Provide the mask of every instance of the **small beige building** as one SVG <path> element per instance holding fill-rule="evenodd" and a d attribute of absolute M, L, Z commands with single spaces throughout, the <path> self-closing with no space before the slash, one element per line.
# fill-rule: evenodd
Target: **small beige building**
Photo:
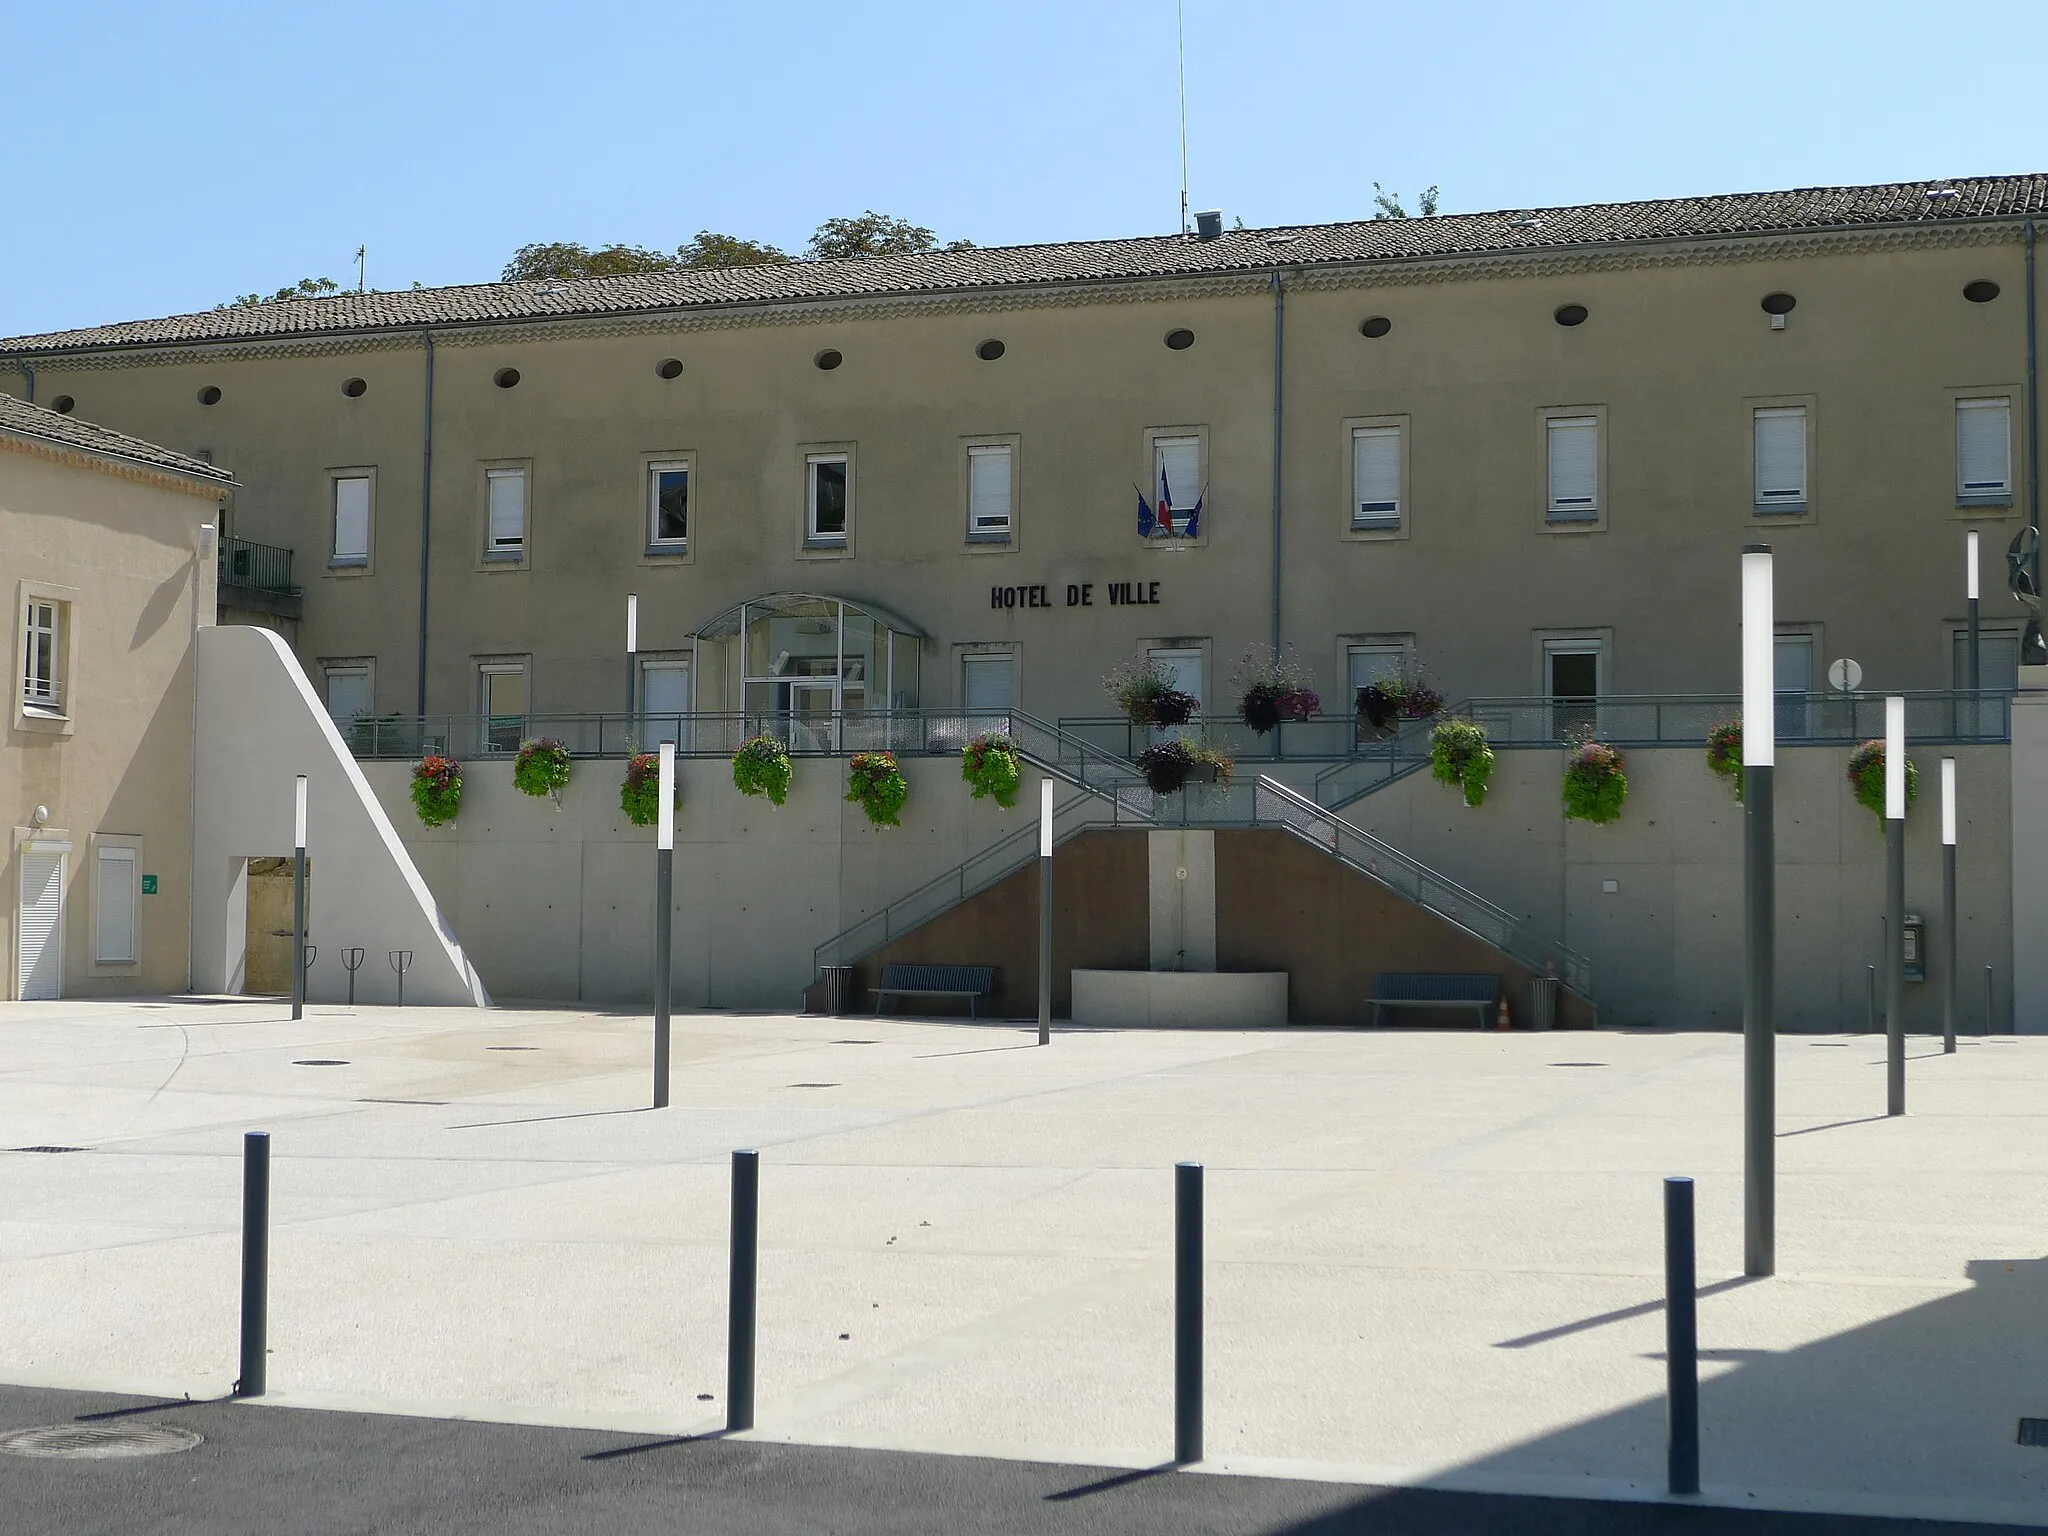
<path fill-rule="evenodd" d="M 215 537 L 222 499 L 234 485 L 228 472 L 195 458 L 0 394 L 0 569 L 10 613 L 6 731 L 0 739 L 0 809 L 8 824 L 4 990 L 6 999 L 180 991 L 189 986 L 195 636 L 216 620 Z"/>

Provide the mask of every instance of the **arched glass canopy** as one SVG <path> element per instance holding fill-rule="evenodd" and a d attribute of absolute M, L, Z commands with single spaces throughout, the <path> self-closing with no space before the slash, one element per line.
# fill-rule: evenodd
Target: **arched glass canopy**
<path fill-rule="evenodd" d="M 698 709 L 737 711 L 764 721 L 785 720 L 793 730 L 828 728 L 835 714 L 916 710 L 919 704 L 921 630 L 876 605 L 815 594 L 779 593 L 748 599 L 699 628 L 693 637 L 699 661 Z"/>

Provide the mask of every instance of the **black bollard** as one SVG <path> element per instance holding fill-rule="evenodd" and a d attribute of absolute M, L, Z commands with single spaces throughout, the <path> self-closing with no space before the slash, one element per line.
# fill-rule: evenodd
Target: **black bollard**
<path fill-rule="evenodd" d="M 242 1397 L 262 1396 L 266 1391 L 269 1168 L 270 1142 L 268 1132 L 247 1132 L 244 1141 L 242 1296 L 239 1376 L 233 1394 Z"/>
<path fill-rule="evenodd" d="M 1668 1424 L 1668 1487 L 1673 1494 L 1696 1494 L 1699 1490 L 1699 1440 L 1694 1191 L 1693 1180 L 1685 1177 L 1668 1177 L 1664 1182 Z"/>
<path fill-rule="evenodd" d="M 729 1281 L 728 1378 L 728 1432 L 752 1429 L 754 1421 L 755 1353 L 758 1273 L 758 1224 L 759 1152 L 754 1150 L 736 1150 L 732 1153 L 731 1242 Z"/>
<path fill-rule="evenodd" d="M 1200 1163 L 1182 1162 L 1175 1167 L 1175 1463 L 1185 1464 L 1201 1461 L 1203 1453 L 1203 1168 Z"/>

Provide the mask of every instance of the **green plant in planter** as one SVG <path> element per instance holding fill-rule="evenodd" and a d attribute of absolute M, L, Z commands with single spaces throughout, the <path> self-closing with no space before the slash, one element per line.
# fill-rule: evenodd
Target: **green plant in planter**
<path fill-rule="evenodd" d="M 1562 791 L 1566 817 L 1607 825 L 1619 819 L 1627 791 L 1624 754 L 1603 743 L 1586 742 L 1571 752 L 1563 778 Z"/>
<path fill-rule="evenodd" d="M 758 735 L 743 742 L 732 758 L 734 786 L 744 795 L 767 797 L 778 807 L 784 804 L 793 775 L 792 765 L 784 743 L 770 736 Z"/>
<path fill-rule="evenodd" d="M 658 753 L 636 753 L 629 758 L 620 793 L 620 809 L 632 824 L 643 827 L 657 825 L 659 818 L 659 758 Z M 679 808 L 681 804 L 681 787 L 679 778 L 673 788 L 674 804 Z"/>
<path fill-rule="evenodd" d="M 432 753 L 414 769 L 411 786 L 411 797 L 421 821 L 426 827 L 437 827 L 452 821 L 457 817 L 462 794 L 463 776 L 460 764 L 455 760 Z"/>
<path fill-rule="evenodd" d="M 1307 720 L 1320 708 L 1320 700 L 1312 685 L 1312 675 L 1290 645 L 1284 652 L 1254 645 L 1248 648 L 1235 665 L 1229 684 L 1240 695 L 1238 714 L 1257 735 L 1267 734 L 1285 719 Z"/>
<path fill-rule="evenodd" d="M 1169 726 L 1184 724 L 1199 710 L 1201 701 L 1175 687 L 1174 675 L 1149 654 L 1139 654 L 1116 667 L 1104 679 L 1104 689 L 1133 723 Z"/>
<path fill-rule="evenodd" d="M 515 758 L 513 776 L 515 786 L 528 795 L 536 797 L 555 796 L 569 783 L 571 768 L 570 754 L 564 742 L 553 737 L 523 741 Z"/>
<path fill-rule="evenodd" d="M 1220 784 L 1229 782 L 1234 773 L 1234 761 L 1226 755 L 1208 746 L 1176 739 L 1151 746 L 1138 756 L 1136 764 L 1152 792 L 1162 795 L 1176 793 L 1183 789 L 1198 768 L 1212 770 L 1214 781 Z"/>
<path fill-rule="evenodd" d="M 1744 782 L 1742 755 L 1742 727 L 1739 721 L 1728 721 L 1715 726 L 1708 735 L 1706 750 L 1707 765 L 1712 773 L 1732 779 L 1735 801 L 1743 802 Z"/>
<path fill-rule="evenodd" d="M 872 824 L 878 826 L 899 826 L 899 813 L 908 799 L 909 787 L 894 754 L 888 751 L 856 753 L 849 764 L 849 789 L 844 799 L 862 806 Z"/>
<path fill-rule="evenodd" d="M 1847 774 L 1855 799 L 1871 811 L 1882 823 L 1885 819 L 1885 743 L 1881 738 L 1863 742 L 1850 756 Z M 1918 769 L 1908 757 L 1906 765 L 1906 801 L 1909 807 L 1918 795 Z"/>
<path fill-rule="evenodd" d="M 1008 736 L 983 734 L 975 737 L 963 751 L 962 778 L 971 787 L 973 798 L 993 798 L 1001 808 L 1015 807 L 1021 782 L 1021 766 L 1014 743 Z"/>
<path fill-rule="evenodd" d="M 1438 781 L 1461 789 L 1468 807 L 1483 805 L 1489 780 L 1495 765 L 1495 755 L 1483 726 L 1467 721 L 1451 720 L 1440 723 L 1433 729 L 1431 739 L 1432 774 Z"/>

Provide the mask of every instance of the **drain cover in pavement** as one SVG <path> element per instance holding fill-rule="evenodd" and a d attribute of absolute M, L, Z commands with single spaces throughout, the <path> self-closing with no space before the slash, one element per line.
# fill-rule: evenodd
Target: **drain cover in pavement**
<path fill-rule="evenodd" d="M 56 1154 L 78 1152 L 85 1149 L 79 1147 L 56 1145 L 34 1145 L 8 1149 L 15 1152 L 29 1153 Z"/>
<path fill-rule="evenodd" d="M 108 1459 L 158 1455 L 189 1450 L 203 1442 L 201 1434 L 168 1424 L 133 1422 L 116 1425 L 57 1424 L 24 1429 L 0 1436 L 0 1452 L 25 1457 L 84 1459 Z"/>
<path fill-rule="evenodd" d="M 336 1059 L 311 1058 L 294 1060 L 293 1064 L 311 1066 L 336 1066 L 349 1064 L 346 1060 Z"/>

